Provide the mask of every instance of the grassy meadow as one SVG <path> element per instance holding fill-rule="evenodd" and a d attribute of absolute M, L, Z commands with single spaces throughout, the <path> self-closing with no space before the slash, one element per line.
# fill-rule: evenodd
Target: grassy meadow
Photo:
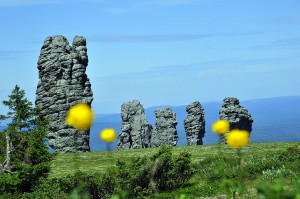
<path fill-rule="evenodd" d="M 300 160 L 295 159 L 292 153 L 290 163 L 284 164 L 278 160 L 278 157 L 289 157 L 288 149 L 293 148 L 298 150 L 296 155 L 300 158 L 300 142 L 295 142 L 283 143 L 279 142 L 277 143 L 252 143 L 245 147 L 241 148 L 241 152 L 242 156 L 238 156 L 237 149 L 232 149 L 225 145 L 208 145 L 186 146 L 180 146 L 172 147 L 172 154 L 175 158 L 182 152 L 186 151 L 191 154 L 191 162 L 196 165 L 197 171 L 189 181 L 188 185 L 172 191 L 166 192 L 160 192 L 158 198 L 269 198 L 258 195 L 256 187 L 269 184 L 271 186 L 264 189 L 270 192 L 274 192 L 272 185 L 277 183 L 281 179 L 285 180 L 283 186 L 287 192 L 294 189 L 291 184 L 294 179 L 300 179 Z M 51 170 L 48 178 L 59 178 L 74 174 L 77 171 L 91 174 L 94 173 L 105 173 L 108 168 L 116 168 L 116 164 L 118 160 L 129 162 L 139 157 L 150 157 L 159 151 L 159 148 L 150 148 L 146 149 L 118 150 L 110 151 L 92 152 L 69 154 L 57 154 L 51 164 Z M 243 170 L 245 177 L 243 180 L 245 187 L 243 197 L 236 195 L 235 185 L 238 180 L 237 174 L 239 171 L 240 157 L 242 157 L 243 163 Z M 224 160 L 216 158 L 224 156 Z M 285 196 L 277 196 L 280 198 L 285 198 Z M 153 194 L 150 198 L 155 198 Z"/>
<path fill-rule="evenodd" d="M 121 160 L 128 161 L 134 158 L 139 157 L 145 157 L 150 156 L 158 152 L 159 148 L 147 148 L 145 149 L 117 150 L 96 152 L 76 153 L 58 154 L 52 162 L 50 171 L 49 178 L 65 176 L 79 170 L 83 172 L 104 172 L 107 168 L 116 166 L 117 160 Z M 185 150 L 192 154 L 191 158 L 193 162 L 201 161 L 206 158 L 219 153 L 220 149 L 223 155 L 236 156 L 235 149 L 231 149 L 226 145 L 197 145 L 195 146 L 180 146 L 172 147 L 172 154 L 177 157 L 179 153 Z M 250 156 L 258 156 L 271 155 L 282 150 L 300 143 L 288 142 L 290 143 L 283 143 L 280 142 L 276 143 L 253 143 L 241 149 L 244 154 L 245 159 Z"/>

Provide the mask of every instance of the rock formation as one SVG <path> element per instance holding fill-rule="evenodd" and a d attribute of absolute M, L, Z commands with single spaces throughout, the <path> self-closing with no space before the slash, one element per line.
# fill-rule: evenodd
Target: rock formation
<path fill-rule="evenodd" d="M 175 146 L 176 146 L 178 140 L 178 136 L 176 128 L 177 122 L 175 113 L 173 113 L 170 107 L 168 107 L 164 110 L 158 109 L 155 111 L 156 119 L 155 129 L 153 130 L 151 140 L 151 147 L 158 147 L 162 145 Z"/>
<path fill-rule="evenodd" d="M 223 104 L 219 112 L 219 118 L 222 119 L 226 120 L 230 122 L 230 130 L 235 129 L 239 129 L 248 131 L 250 133 L 252 130 L 252 126 L 253 120 L 250 113 L 242 106 L 238 103 L 240 103 L 238 99 L 233 97 L 228 97 L 223 100 Z M 224 137 L 221 142 L 223 143 L 225 142 Z"/>
<path fill-rule="evenodd" d="M 188 145 L 202 145 L 203 143 L 202 138 L 204 137 L 205 131 L 205 126 L 204 111 L 200 103 L 201 102 L 196 101 L 186 107 L 186 110 L 188 114 L 184 121 L 184 126 L 186 134 L 187 144 Z"/>
<path fill-rule="evenodd" d="M 79 152 L 90 151 L 89 143 L 90 131 L 79 131 L 67 125 L 65 121 L 68 109 L 72 106 L 78 103 L 86 103 L 90 106 L 93 100 L 93 95 L 88 77 L 85 73 L 88 62 L 86 43 L 86 39 L 81 36 L 75 36 L 71 47 L 66 38 L 58 35 L 59 36 L 51 36 L 46 38 L 42 47 L 38 62 L 39 80 L 37 87 L 35 105 L 41 108 L 43 115 L 47 117 L 50 123 L 48 137 L 50 146 L 58 152 Z"/>
<path fill-rule="evenodd" d="M 123 103 L 121 107 L 122 127 L 121 131 L 122 131 L 118 137 L 119 138 L 119 142 L 117 146 L 118 149 L 124 149 L 145 148 L 149 148 L 150 146 L 150 142 L 152 130 L 152 126 L 148 123 L 143 107 L 138 100 L 134 100 L 126 103 Z"/>

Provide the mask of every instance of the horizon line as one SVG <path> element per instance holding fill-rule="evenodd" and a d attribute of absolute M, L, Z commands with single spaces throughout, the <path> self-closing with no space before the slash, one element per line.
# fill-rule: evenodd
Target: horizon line
<path fill-rule="evenodd" d="M 290 95 L 288 96 L 277 96 L 273 97 L 257 98 L 251 99 L 239 100 L 240 102 L 244 102 L 258 100 L 263 100 L 279 98 L 285 98 L 296 97 L 300 97 L 300 95 Z M 169 106 L 176 107 L 187 106 L 188 104 L 186 105 L 162 105 L 152 106 L 144 108 L 144 110 L 151 108 L 160 107 L 165 107 Z M 122 112 L 116 112 L 112 113 L 95 113 L 95 115 L 108 115 L 119 114 Z M 216 100 L 212 101 L 208 101 L 200 102 L 199 100 L 195 100 L 198 101 L 202 104 L 201 105 L 204 103 L 212 103 L 221 102 L 224 100 L 220 101 Z M 135 100 L 134 98 L 133 100 Z"/>

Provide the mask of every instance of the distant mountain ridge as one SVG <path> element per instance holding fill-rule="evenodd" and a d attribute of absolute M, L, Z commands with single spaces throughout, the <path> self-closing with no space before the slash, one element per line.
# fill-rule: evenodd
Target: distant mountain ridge
<path fill-rule="evenodd" d="M 246 108 L 252 116 L 253 120 L 253 129 L 251 133 L 251 142 L 300 142 L 300 96 L 291 96 L 289 97 L 282 97 L 259 99 L 240 101 L 240 105 Z M 92 151 L 97 151 L 106 150 L 106 143 L 100 140 L 99 135 L 100 131 L 107 127 L 114 128 L 119 134 L 121 131 L 121 125 L 122 121 L 120 112 L 113 114 L 96 114 L 95 120 L 90 132 L 90 146 Z M 218 136 L 211 131 L 211 127 L 212 123 L 219 119 L 219 111 L 222 105 L 223 101 L 205 102 L 200 102 L 204 109 L 206 125 L 206 132 L 202 142 L 205 144 L 214 144 L 218 142 Z M 186 140 L 185 131 L 182 123 L 187 115 L 186 109 L 186 105 L 180 106 L 171 106 L 172 110 L 176 113 L 176 117 L 178 122 L 177 129 L 179 138 L 177 146 L 186 145 Z M 146 108 L 145 113 L 150 124 L 155 128 L 155 110 L 159 108 L 164 108 L 168 105 L 158 106 Z M 112 144 L 111 149 L 115 150 L 118 140 L 117 140 Z M 0 126 L 1 131 L 4 127 L 5 126 Z"/>

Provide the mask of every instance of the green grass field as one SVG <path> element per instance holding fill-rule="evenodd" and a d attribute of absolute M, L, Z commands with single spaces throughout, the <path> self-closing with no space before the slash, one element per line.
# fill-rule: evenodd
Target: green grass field
<path fill-rule="evenodd" d="M 252 180 L 245 181 L 246 191 L 244 198 L 261 198 L 257 193 L 255 187 L 262 183 L 274 183 L 282 173 L 282 175 L 295 176 L 298 180 L 300 173 L 297 164 L 300 166 L 300 160 L 296 162 L 296 166 L 287 167 L 275 166 L 272 170 L 272 158 L 277 157 L 272 155 L 280 153 L 291 147 L 300 147 L 300 142 L 292 142 L 288 143 L 254 143 L 250 144 L 246 147 L 242 148 L 243 160 L 246 168 L 250 168 L 255 170 L 254 176 L 257 176 Z M 147 149 L 142 149 L 122 150 L 95 152 L 91 152 L 72 154 L 58 154 L 52 162 L 49 178 L 60 178 L 72 174 L 77 171 L 81 171 L 85 173 L 105 172 L 110 167 L 116 167 L 117 160 L 122 160 L 128 162 L 136 157 L 149 157 L 159 151 L 159 148 L 151 148 Z M 186 194 L 191 198 L 227 198 L 223 191 L 219 191 L 216 184 L 212 185 L 208 181 L 204 180 L 206 174 L 204 173 L 198 172 L 190 179 L 189 186 L 184 187 L 170 192 L 159 193 L 159 198 L 177 198 L 181 194 Z M 191 153 L 191 157 L 193 163 L 198 163 L 210 157 L 216 157 L 216 155 L 238 159 L 237 153 L 236 149 L 231 149 L 226 145 L 200 145 L 196 146 L 184 146 L 172 147 L 172 153 L 175 157 L 184 151 Z M 215 176 L 213 169 L 207 168 L 202 171 L 212 172 L 206 175 Z M 288 183 L 291 183 L 290 177 L 286 178 Z M 256 170 L 254 169 L 260 167 L 264 169 L 260 170 Z M 226 173 L 226 168 L 220 172 Z M 230 167 L 235 167 L 233 163 Z M 228 169 L 227 171 L 237 171 Z M 288 190 L 292 187 L 288 186 Z M 239 167 L 237 163 L 236 168 Z"/>
<path fill-rule="evenodd" d="M 78 170 L 85 172 L 95 172 L 99 171 L 101 172 L 105 171 L 109 167 L 114 167 L 117 161 L 117 160 L 121 160 L 128 161 L 135 157 L 150 156 L 157 152 L 158 152 L 158 148 L 149 148 L 145 149 L 118 150 L 110 151 L 92 152 L 69 154 L 58 154 L 52 162 L 50 176 L 49 174 L 49 178 L 67 176 L 65 175 L 71 174 Z M 196 162 L 212 155 L 219 153 L 219 149 L 225 155 L 236 156 L 235 151 L 237 150 L 228 148 L 228 146 L 224 145 L 199 145 L 195 146 L 179 146 L 173 147 L 172 151 L 175 156 L 184 151 L 189 151 L 192 155 L 192 160 Z M 242 149 L 245 159 L 247 159 L 247 156 L 256 156 L 270 154 L 277 152 L 300 143 L 291 142 L 289 143 L 253 143 L 246 147 Z"/>
<path fill-rule="evenodd" d="M 242 156 L 238 156 L 237 149 L 232 149 L 225 145 L 216 145 L 181 146 L 171 147 L 172 156 L 175 160 L 181 152 L 189 152 L 191 155 L 191 160 L 194 166 L 195 172 L 193 176 L 188 178 L 188 183 L 176 189 L 170 189 L 170 191 L 160 191 L 157 198 L 153 193 L 143 198 L 186 199 L 204 199 L 212 198 L 219 199 L 232 198 L 236 199 L 241 198 L 254 199 L 258 198 L 275 199 L 281 199 L 296 198 L 295 193 L 300 195 L 300 142 L 293 142 L 285 143 L 280 142 L 276 143 L 252 143 L 241 149 Z M 63 180 L 67 183 L 72 182 L 71 178 L 78 179 L 71 176 L 79 171 L 88 175 L 102 177 L 98 173 L 107 174 L 109 168 L 117 168 L 117 164 L 118 160 L 125 161 L 130 171 L 127 177 L 118 182 L 122 182 L 122 180 L 133 179 L 132 176 L 137 175 L 136 171 L 140 169 L 131 169 L 133 164 L 138 157 L 151 157 L 159 152 L 161 148 L 148 148 L 146 149 L 136 149 L 93 152 L 62 154 L 57 154 L 51 162 L 51 168 L 45 185 L 46 189 L 39 190 L 30 195 L 16 195 L 20 198 L 32 198 L 37 193 L 47 193 L 51 196 L 45 198 L 68 198 L 69 191 L 64 193 L 63 197 L 59 193 L 54 191 L 61 187 L 51 183 L 59 179 Z M 268 197 L 263 197 L 262 194 L 258 194 L 258 187 L 263 187 L 267 194 L 269 193 L 274 194 Z M 244 192 L 238 192 L 239 184 L 243 184 Z M 240 173 L 240 167 L 242 161 L 243 163 L 243 173 Z M 275 184 L 283 179 L 284 185 L 279 185 Z M 63 190 L 68 190 L 66 188 L 67 184 L 63 184 Z M 71 189 L 75 189 L 77 185 L 70 185 Z M 298 181 L 298 186 L 293 184 L 295 180 Z M 183 194 L 189 197 L 178 197 Z M 277 194 L 282 191 L 285 195 Z M 224 185 L 224 181 L 230 183 Z M 44 197 L 42 194 L 37 197 Z M 290 197 L 291 192 L 294 196 Z M 109 199 L 111 197 L 104 197 Z M 234 192 L 239 194 L 233 194 Z"/>

